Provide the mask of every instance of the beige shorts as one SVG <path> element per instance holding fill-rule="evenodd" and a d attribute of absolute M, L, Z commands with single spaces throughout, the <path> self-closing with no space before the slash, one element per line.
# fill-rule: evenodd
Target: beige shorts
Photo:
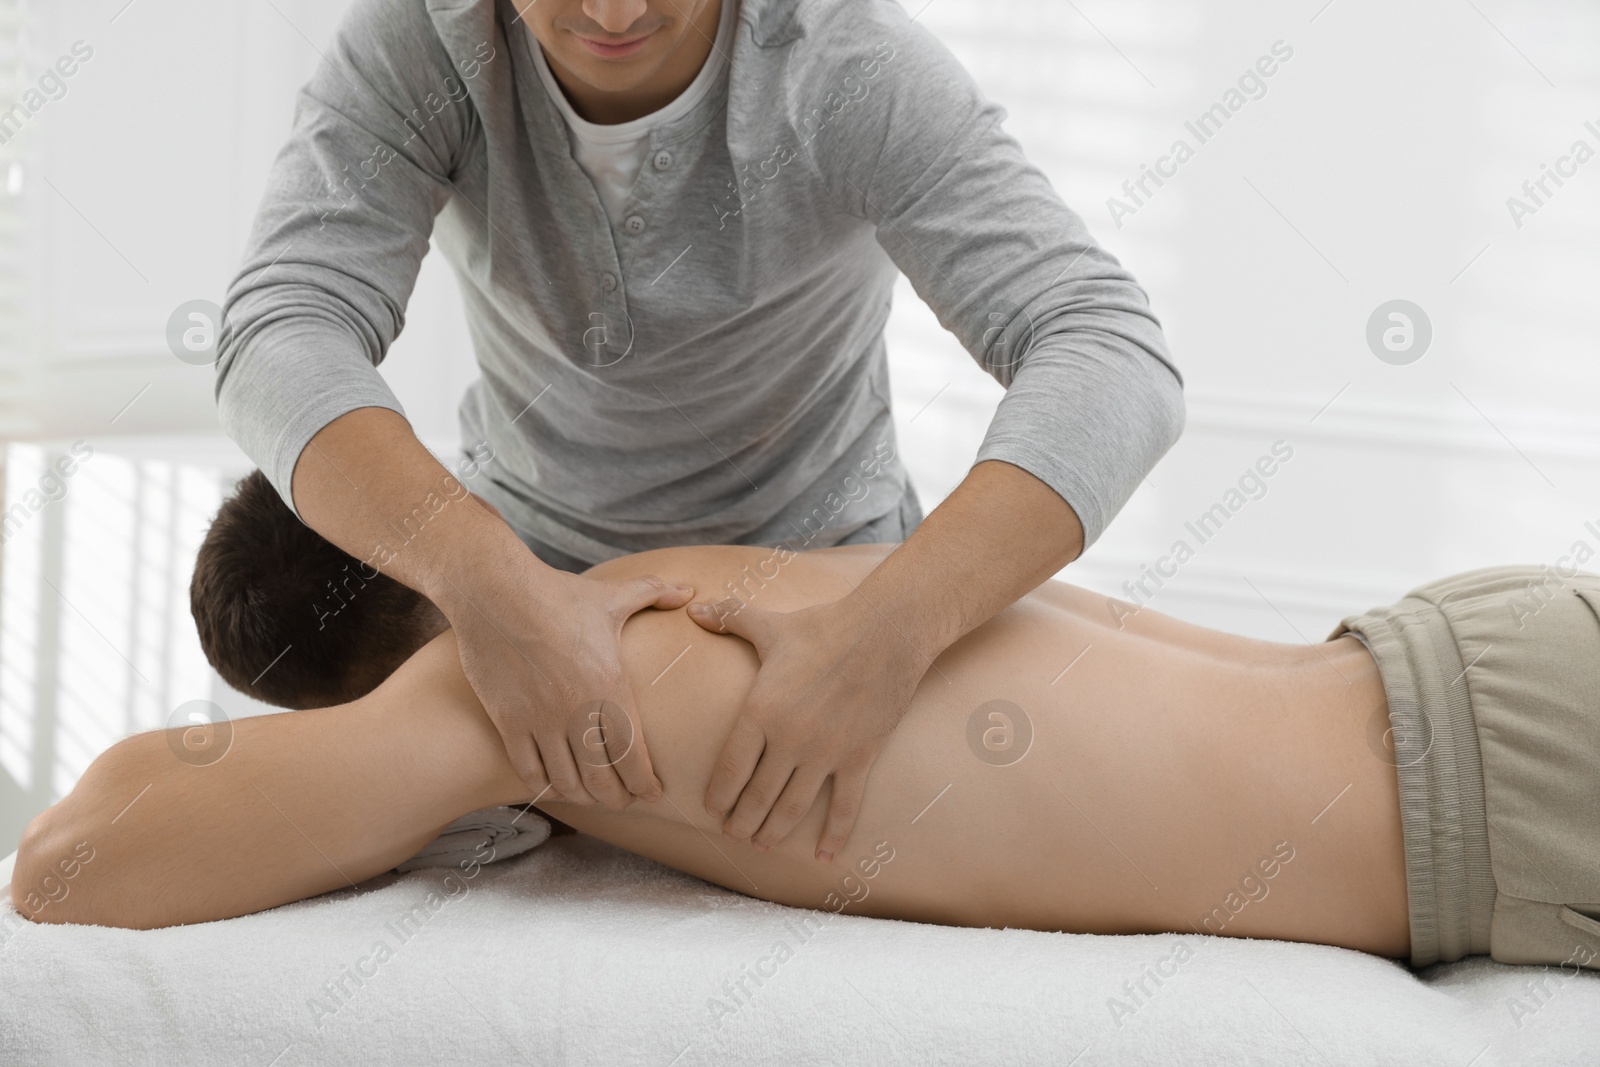
<path fill-rule="evenodd" d="M 1600 575 L 1520 566 L 1477 570 L 1430 583 L 1411 591 L 1396 605 L 1345 619 L 1331 636 L 1353 632 L 1374 655 L 1387 693 L 1401 804 L 1413 967 L 1485 953 L 1502 962 L 1600 968 Z"/>

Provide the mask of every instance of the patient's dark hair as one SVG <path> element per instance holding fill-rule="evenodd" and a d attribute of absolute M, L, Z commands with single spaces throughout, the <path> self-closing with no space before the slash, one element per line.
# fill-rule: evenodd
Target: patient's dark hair
<path fill-rule="evenodd" d="M 223 502 L 200 548 L 190 589 L 191 609 L 207 659 L 227 683 L 250 697 L 275 705 L 299 709 L 345 703 L 368 693 L 423 644 L 446 626 L 442 616 L 428 599 L 339 549 L 297 518 L 258 469 L 240 481 L 234 494 Z"/>

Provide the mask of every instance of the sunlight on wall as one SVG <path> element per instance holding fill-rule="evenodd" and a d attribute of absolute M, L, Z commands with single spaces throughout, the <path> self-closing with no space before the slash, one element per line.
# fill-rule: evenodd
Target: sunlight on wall
<path fill-rule="evenodd" d="M 206 466 L 122 455 L 83 442 L 62 446 L 10 445 L 5 452 L 7 538 L 0 583 L 0 764 L 16 789 L 49 803 L 70 788 L 96 754 L 128 733 L 165 725 L 170 711 L 187 700 L 212 698 L 215 679 L 201 652 L 188 607 L 188 586 L 194 553 L 220 498 L 218 471 Z"/>
<path fill-rule="evenodd" d="M 4 540 L 0 544 L 0 767 L 22 791 L 31 791 L 34 778 L 33 754 L 35 727 L 35 703 L 39 696 L 40 629 L 46 622 L 40 604 L 38 575 L 46 525 L 23 498 L 24 488 L 37 489 L 45 460 L 44 449 L 31 446 L 10 446 L 5 457 Z"/>

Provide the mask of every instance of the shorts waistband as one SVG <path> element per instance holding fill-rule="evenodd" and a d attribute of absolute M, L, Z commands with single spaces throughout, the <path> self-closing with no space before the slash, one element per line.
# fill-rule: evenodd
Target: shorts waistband
<path fill-rule="evenodd" d="M 1407 881 L 1412 965 L 1418 967 L 1488 952 L 1497 891 L 1490 860 L 1481 757 L 1474 714 L 1459 646 L 1444 613 L 1430 601 L 1409 595 L 1397 604 L 1344 620 L 1335 633 L 1351 632 L 1361 639 L 1377 661 L 1386 692 L 1398 781 Z"/>

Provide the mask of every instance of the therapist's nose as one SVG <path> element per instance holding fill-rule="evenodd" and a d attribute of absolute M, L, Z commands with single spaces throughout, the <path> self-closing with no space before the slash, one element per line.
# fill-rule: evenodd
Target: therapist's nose
<path fill-rule="evenodd" d="M 647 0 L 584 0 L 583 12 L 609 34 L 621 36 L 650 10 Z"/>

